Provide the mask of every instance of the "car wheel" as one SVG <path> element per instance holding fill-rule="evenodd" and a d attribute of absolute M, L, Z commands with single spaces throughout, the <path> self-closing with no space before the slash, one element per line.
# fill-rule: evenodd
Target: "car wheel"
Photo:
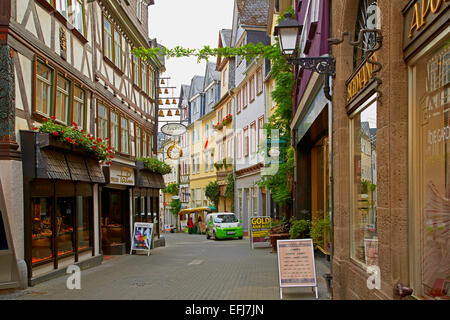
<path fill-rule="evenodd" d="M 209 240 L 211 237 L 207 231 L 206 234 L 206 238 Z"/>
<path fill-rule="evenodd" d="M 242 240 L 243 238 L 243 236 L 238 237 L 239 240 Z"/>
<path fill-rule="evenodd" d="M 213 232 L 213 236 L 215 241 L 217 241 L 218 240 L 216 234 L 214 230 Z"/>

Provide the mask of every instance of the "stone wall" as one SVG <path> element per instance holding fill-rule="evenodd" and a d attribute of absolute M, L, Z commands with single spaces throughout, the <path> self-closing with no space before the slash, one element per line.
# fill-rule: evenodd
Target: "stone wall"
<path fill-rule="evenodd" d="M 334 230 L 333 283 L 334 299 L 393 299 L 393 287 L 399 282 L 405 285 L 409 285 L 408 236 L 408 83 L 407 67 L 403 59 L 402 49 L 403 21 L 402 10 L 408 1 L 378 1 L 381 14 L 381 29 L 383 37 L 382 48 L 377 53 L 383 68 L 379 74 L 382 83 L 379 89 L 383 95 L 378 99 L 377 118 L 377 172 L 378 206 L 377 210 L 379 247 L 379 265 L 381 272 L 381 290 L 369 290 L 366 283 L 369 276 L 366 271 L 351 259 L 350 208 L 350 175 L 351 171 L 350 158 L 350 119 L 346 111 L 346 83 L 353 71 L 353 47 L 346 41 L 332 48 L 332 53 L 336 58 L 336 77 L 333 82 L 333 106 L 334 188 Z M 342 32 L 349 31 L 354 35 L 359 3 L 358 0 L 332 1 L 332 38 L 341 38 Z"/>

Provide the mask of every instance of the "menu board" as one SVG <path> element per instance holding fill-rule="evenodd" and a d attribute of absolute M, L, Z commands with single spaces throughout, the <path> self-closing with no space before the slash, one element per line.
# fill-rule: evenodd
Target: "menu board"
<path fill-rule="evenodd" d="M 315 268 L 313 245 L 312 239 L 295 239 L 293 240 L 277 240 L 277 246 L 280 287 L 317 287 L 317 282 Z"/>
<path fill-rule="evenodd" d="M 144 250 L 148 251 L 148 256 L 150 253 L 150 251 L 153 234 L 153 223 L 144 223 L 136 222 L 134 225 L 134 229 L 131 248 L 130 253 L 131 254 L 133 250 Z"/>

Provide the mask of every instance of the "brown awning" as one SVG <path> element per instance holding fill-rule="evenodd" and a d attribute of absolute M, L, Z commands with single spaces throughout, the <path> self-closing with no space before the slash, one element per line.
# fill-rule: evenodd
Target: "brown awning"
<path fill-rule="evenodd" d="M 89 182 L 91 181 L 87 168 L 84 158 L 83 158 L 79 155 L 67 153 L 66 156 L 67 163 L 69 167 L 70 175 L 71 173 L 72 180 L 80 181 Z"/>
<path fill-rule="evenodd" d="M 162 189 L 166 187 L 165 186 L 164 180 L 161 174 L 157 173 L 155 173 L 143 170 L 140 170 L 138 174 L 137 185 L 137 187 L 146 188 Z"/>
<path fill-rule="evenodd" d="M 100 165 L 98 161 L 94 159 L 90 158 L 85 159 L 90 178 L 93 183 L 106 183 L 106 180 Z"/>
<path fill-rule="evenodd" d="M 91 158 L 85 158 L 80 155 L 72 153 L 66 153 L 46 148 L 37 149 L 36 178 L 79 181 L 86 182 L 105 183 L 105 178 L 98 162 Z"/>
<path fill-rule="evenodd" d="M 57 151 L 49 149 L 41 149 L 40 153 L 42 157 L 37 159 L 37 170 L 36 177 L 39 178 L 52 179 L 67 180 L 71 180 L 70 172 L 65 158 L 64 153 Z"/>

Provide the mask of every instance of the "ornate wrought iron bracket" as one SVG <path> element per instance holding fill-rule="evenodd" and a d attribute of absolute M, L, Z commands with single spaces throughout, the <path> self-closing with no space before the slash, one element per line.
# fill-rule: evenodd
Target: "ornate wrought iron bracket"
<path fill-rule="evenodd" d="M 376 66 L 372 71 L 372 78 L 377 82 L 378 86 L 382 84 L 382 80 L 375 75 L 382 70 L 382 64 L 377 61 L 371 60 L 372 54 L 382 48 L 382 43 L 383 37 L 380 29 L 361 29 L 359 33 L 358 38 L 353 42 L 351 33 L 348 31 L 344 31 L 342 34 L 341 39 L 335 38 L 327 40 L 331 46 L 340 44 L 345 41 L 345 38 L 347 35 L 349 44 L 362 50 L 363 54 L 364 60 Z M 378 89 L 374 90 L 378 93 L 378 97 L 381 97 L 381 93 Z"/>
<path fill-rule="evenodd" d="M 335 77 L 335 58 L 330 56 L 327 57 L 315 57 L 293 58 L 289 59 L 289 63 L 290 62 L 303 68 L 309 70 L 316 72 L 320 74 L 331 76 Z"/>
<path fill-rule="evenodd" d="M 287 60 L 291 63 L 307 70 L 310 70 L 317 73 L 321 75 L 325 75 L 324 84 L 324 92 L 327 99 L 332 100 L 330 93 L 329 75 L 330 76 L 334 77 L 336 72 L 335 63 L 335 58 L 331 56 L 325 57 L 312 57 L 294 58 L 290 58 Z"/>

